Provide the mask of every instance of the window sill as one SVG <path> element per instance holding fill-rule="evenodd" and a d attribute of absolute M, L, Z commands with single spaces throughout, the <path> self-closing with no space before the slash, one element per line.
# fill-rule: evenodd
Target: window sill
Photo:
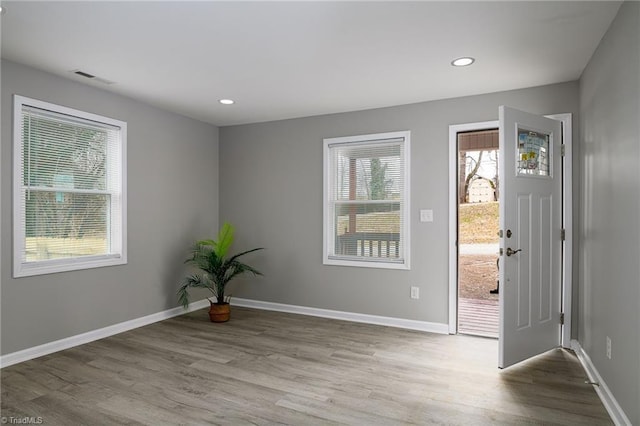
<path fill-rule="evenodd" d="M 407 258 L 403 261 L 393 262 L 388 262 L 377 260 L 366 260 L 364 259 L 352 260 L 341 258 L 333 258 L 325 256 L 323 260 L 323 265 L 340 266 L 344 266 L 366 268 L 386 269 L 403 270 L 411 270 Z"/>
<path fill-rule="evenodd" d="M 83 258 L 67 259 L 59 259 L 47 261 L 31 262 L 24 263 L 20 262 L 14 264 L 14 278 L 18 278 L 32 276 L 49 274 L 63 272 L 88 269 L 111 266 L 122 265 L 127 263 L 126 256 L 118 255 L 105 255 L 103 256 L 95 256 Z"/>

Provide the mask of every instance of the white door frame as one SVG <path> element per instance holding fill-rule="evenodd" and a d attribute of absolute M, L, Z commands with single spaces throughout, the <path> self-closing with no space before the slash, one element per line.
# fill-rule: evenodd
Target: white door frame
<path fill-rule="evenodd" d="M 449 334 L 457 334 L 457 314 L 458 296 L 457 292 L 458 280 L 458 258 L 457 243 L 458 221 L 457 215 L 458 201 L 458 155 L 457 134 L 461 132 L 476 131 L 492 129 L 496 129 L 500 126 L 498 120 L 490 121 L 452 125 L 449 126 Z"/>
<path fill-rule="evenodd" d="M 563 260 L 562 307 L 564 315 L 564 326 L 562 330 L 561 343 L 562 347 L 570 347 L 572 321 L 571 323 L 573 250 L 572 243 L 573 239 L 572 206 L 572 113 L 545 116 L 562 122 L 563 140 L 565 147 L 565 154 L 563 158 L 563 215 L 562 220 L 565 231 L 565 242 L 563 246 Z M 499 127 L 499 120 L 449 125 L 449 132 L 449 324 L 449 334 L 457 334 L 457 294 L 458 276 L 457 229 L 458 225 L 457 214 L 458 199 L 457 195 L 458 187 L 458 157 L 457 136 L 459 132 L 494 129 Z"/>

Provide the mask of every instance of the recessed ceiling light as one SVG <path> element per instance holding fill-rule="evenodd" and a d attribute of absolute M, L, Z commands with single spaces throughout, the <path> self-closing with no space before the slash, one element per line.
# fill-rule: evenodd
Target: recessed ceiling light
<path fill-rule="evenodd" d="M 471 57 L 463 57 L 453 60 L 451 63 L 452 66 L 461 67 L 468 66 L 474 63 L 475 59 Z"/>
<path fill-rule="evenodd" d="M 221 99 L 220 98 L 219 103 L 226 105 L 231 105 L 235 103 L 236 102 L 230 99 Z"/>

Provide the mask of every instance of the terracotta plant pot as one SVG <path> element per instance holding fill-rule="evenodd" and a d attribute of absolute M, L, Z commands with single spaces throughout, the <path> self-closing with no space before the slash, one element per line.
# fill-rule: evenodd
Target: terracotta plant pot
<path fill-rule="evenodd" d="M 225 322 L 229 321 L 230 317 L 230 303 L 211 303 L 209 314 L 210 320 L 213 322 Z"/>

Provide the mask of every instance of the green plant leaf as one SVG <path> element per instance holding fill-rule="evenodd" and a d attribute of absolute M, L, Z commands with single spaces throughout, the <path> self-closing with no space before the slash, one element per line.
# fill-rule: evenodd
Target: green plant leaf
<path fill-rule="evenodd" d="M 188 284 L 183 284 L 180 288 L 177 293 L 179 302 L 183 307 L 185 309 L 189 306 L 189 301 Z"/>
<path fill-rule="evenodd" d="M 262 250 L 265 248 L 260 247 L 258 248 L 256 248 L 245 251 L 237 254 L 233 256 L 228 260 L 230 261 L 234 261 L 240 257 L 252 252 L 259 251 L 257 250 Z"/>
<path fill-rule="evenodd" d="M 233 242 L 234 228 L 229 222 L 225 222 L 218 233 L 217 242 L 215 243 L 214 250 L 217 256 L 221 258 L 225 256 Z"/>

